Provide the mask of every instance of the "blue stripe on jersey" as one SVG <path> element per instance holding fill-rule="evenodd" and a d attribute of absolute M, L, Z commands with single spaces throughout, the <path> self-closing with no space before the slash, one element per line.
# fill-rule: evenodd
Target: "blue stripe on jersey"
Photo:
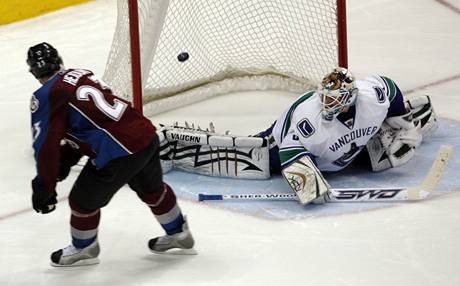
<path fill-rule="evenodd" d="M 33 145 L 35 161 L 38 166 L 38 157 L 43 144 L 47 136 L 49 127 L 49 118 L 50 112 L 49 99 L 48 95 L 50 89 L 53 85 L 59 78 L 59 76 L 55 76 L 41 87 L 33 94 L 38 102 L 38 109 L 32 112 L 31 117 Z"/>
<path fill-rule="evenodd" d="M 71 129 L 69 133 L 80 140 L 88 144 L 96 154 L 96 157 L 93 161 L 98 169 L 106 166 L 107 162 L 113 159 L 131 154 L 133 154 L 106 130 L 96 124 L 80 110 L 72 104 L 68 104 L 72 107 L 69 111 L 69 114 Z"/>

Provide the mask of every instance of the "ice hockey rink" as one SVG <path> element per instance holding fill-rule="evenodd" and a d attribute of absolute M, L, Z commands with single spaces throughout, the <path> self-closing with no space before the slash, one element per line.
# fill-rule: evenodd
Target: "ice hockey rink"
<path fill-rule="evenodd" d="M 368 203 L 315 205 L 303 207 L 294 202 L 197 202 L 197 192 L 223 193 L 290 192 L 280 178 L 263 181 L 244 181 L 212 178 L 176 172 L 168 173 L 165 178 L 175 189 L 182 209 L 187 215 L 195 238 L 198 256 L 156 255 L 149 252 L 146 245 L 147 240 L 163 233 L 146 206 L 127 188 L 123 188 L 102 212 L 99 239 L 102 248 L 101 263 L 95 266 L 75 268 L 54 268 L 49 265 L 50 252 L 69 245 L 69 210 L 66 197 L 77 172 L 58 186 L 60 202 L 56 211 L 48 215 L 37 214 L 32 210 L 30 181 L 36 173 L 31 147 L 29 97 L 40 85 L 28 72 L 25 60 L 28 47 L 43 41 L 53 44 L 60 52 L 66 66 L 87 68 L 102 76 L 113 35 L 116 17 L 116 0 L 98 0 L 31 19 L 0 27 L 0 199 L 0 286 L 35 285 L 333 285 L 383 285 L 460 286 L 460 181 L 458 170 L 460 166 L 460 106 L 458 100 L 460 80 L 460 0 L 347 0 L 349 68 L 358 77 L 376 73 L 393 78 L 407 95 L 430 94 L 435 108 L 440 118 L 440 127 L 433 137 L 424 142 L 414 159 L 405 166 L 377 174 L 350 170 L 328 177 L 334 187 L 414 185 L 421 180 L 428 170 L 438 147 L 443 144 L 454 145 L 454 153 L 447 170 L 432 198 L 418 202 L 376 204 Z M 231 130 L 235 134 L 252 134 L 267 127 L 297 95 L 279 92 L 250 92 L 222 96 L 151 117 L 155 124 L 186 120 L 205 127 L 211 120 L 219 131 Z"/>

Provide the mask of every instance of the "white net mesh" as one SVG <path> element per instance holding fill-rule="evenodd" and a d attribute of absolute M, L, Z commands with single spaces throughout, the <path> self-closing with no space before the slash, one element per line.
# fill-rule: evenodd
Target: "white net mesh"
<path fill-rule="evenodd" d="M 238 90 L 252 90 L 277 89 L 301 92 L 315 84 L 325 74 L 338 64 L 336 0 L 174 0 L 139 0 L 141 55 L 143 78 L 143 96 L 144 110 L 150 114 L 159 112 L 206 98 L 215 95 Z M 132 94 L 129 37 L 128 10 L 127 0 L 118 0 L 118 22 L 104 77 L 117 94 L 128 97 Z M 189 59 L 181 63 L 176 56 L 183 52 L 188 53 Z"/>

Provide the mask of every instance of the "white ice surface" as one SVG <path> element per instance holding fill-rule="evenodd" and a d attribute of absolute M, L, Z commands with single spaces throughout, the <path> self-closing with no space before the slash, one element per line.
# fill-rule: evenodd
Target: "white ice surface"
<path fill-rule="evenodd" d="M 201 204 L 180 195 L 179 203 L 190 219 L 190 225 L 197 242 L 198 256 L 159 256 L 148 253 L 145 241 L 162 232 L 146 207 L 126 188 L 121 190 L 103 211 L 100 229 L 101 264 L 94 267 L 63 269 L 52 268 L 48 263 L 50 252 L 69 244 L 69 210 L 65 200 L 61 201 L 56 212 L 46 216 L 37 214 L 30 209 L 30 181 L 35 171 L 30 147 L 29 96 L 39 85 L 26 70 L 25 58 L 27 47 L 46 40 L 59 48 L 67 67 L 85 67 L 102 76 L 114 28 L 116 13 L 115 0 L 99 0 L 46 15 L 38 18 L 0 27 L 0 159 L 0 285 L 212 285 L 453 285 L 460 285 L 460 193 L 458 187 L 424 202 L 397 204 L 379 208 L 305 216 L 294 219 L 274 220 L 221 207 L 217 204 Z M 460 67 L 459 1 L 398 0 L 348 0 L 349 66 L 357 76 L 378 73 L 391 77 L 406 91 L 427 87 L 412 94 L 430 92 L 439 116 L 460 121 L 458 98 Z M 221 97 L 153 117 L 154 122 L 193 121 L 205 126 L 211 119 L 220 130 L 231 130 L 237 134 L 250 134 L 265 128 L 296 95 L 274 92 L 267 94 L 241 94 Z M 72 173 L 71 178 L 58 187 L 59 196 L 64 199 L 77 173 Z M 444 179 L 444 183 L 457 180 L 458 171 L 450 170 L 450 176 Z M 453 121 L 452 130 L 457 131 L 458 121 Z M 458 9 L 452 9 L 440 3 L 449 3 Z M 265 213 L 272 211 L 270 205 L 265 205 Z M 429 85 L 445 79 L 445 83 Z M 458 154 L 454 154 L 454 161 L 458 163 Z M 417 169 L 407 173 L 418 173 Z"/>

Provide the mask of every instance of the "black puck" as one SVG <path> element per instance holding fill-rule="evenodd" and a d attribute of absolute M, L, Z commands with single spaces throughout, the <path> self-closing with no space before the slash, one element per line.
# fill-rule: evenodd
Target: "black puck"
<path fill-rule="evenodd" d="M 190 55 L 186 52 L 184 52 L 180 53 L 177 57 L 178 61 L 183 62 L 187 60 L 188 60 L 189 56 Z"/>

